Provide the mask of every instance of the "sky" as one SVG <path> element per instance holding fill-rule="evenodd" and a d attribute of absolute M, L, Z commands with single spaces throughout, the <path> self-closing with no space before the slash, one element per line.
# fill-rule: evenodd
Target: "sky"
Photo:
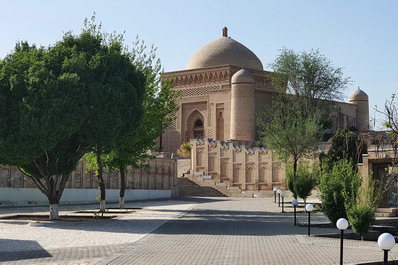
<path fill-rule="evenodd" d="M 196 51 L 206 44 L 220 37 L 224 26 L 228 27 L 228 35 L 243 44 L 254 52 L 262 62 L 265 70 L 269 70 L 269 64 L 275 60 L 282 47 L 298 51 L 316 49 L 333 62 L 334 66 L 343 68 L 344 75 L 351 78 L 351 83 L 345 91 L 345 101 L 348 101 L 348 96 L 359 87 L 369 95 L 370 116 L 374 117 L 376 108 L 382 111 L 386 100 L 390 99 L 392 94 L 398 92 L 398 1 L 394 0 L 273 0 L 245 1 L 203 0 L 197 1 L 183 0 L 179 1 L 129 0 L 70 0 L 66 1 L 50 0 L 0 0 L 0 60 L 10 53 L 18 41 L 26 41 L 45 46 L 51 45 L 60 40 L 65 32 L 71 31 L 76 34 L 80 34 L 85 18 L 89 18 L 95 13 L 97 22 L 101 22 L 104 31 L 123 33 L 127 45 L 132 44 L 137 36 L 148 44 L 157 46 L 157 55 L 161 60 L 165 71 L 173 71 L 184 70 L 187 62 Z"/>

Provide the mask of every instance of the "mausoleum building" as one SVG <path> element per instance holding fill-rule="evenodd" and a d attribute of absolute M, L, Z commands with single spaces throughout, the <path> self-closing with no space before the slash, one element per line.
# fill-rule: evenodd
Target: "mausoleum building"
<path fill-rule="evenodd" d="M 182 96 L 177 102 L 180 108 L 176 115 L 176 120 L 164 133 L 160 142 L 163 151 L 175 153 L 182 143 L 189 143 L 190 139 L 209 138 L 216 140 L 238 143 L 243 143 L 252 147 L 258 136 L 255 123 L 257 115 L 272 103 L 272 95 L 280 92 L 273 88 L 266 76 L 268 72 L 264 71 L 262 62 L 249 48 L 228 36 L 227 28 L 223 28 L 223 36 L 207 44 L 201 48 L 189 59 L 185 70 L 164 73 L 164 78 L 174 78 L 174 89 L 181 92 Z M 358 89 L 350 95 L 349 102 L 336 102 L 338 111 L 334 116 L 334 123 L 330 133 L 345 126 L 354 127 L 361 131 L 369 130 L 369 117 L 368 96 L 362 90 Z"/>

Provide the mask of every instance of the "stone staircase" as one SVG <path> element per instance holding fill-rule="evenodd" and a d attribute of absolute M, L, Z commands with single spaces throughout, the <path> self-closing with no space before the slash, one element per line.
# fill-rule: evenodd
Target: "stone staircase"
<path fill-rule="evenodd" d="M 221 183 L 214 179 L 205 179 L 203 175 L 185 174 L 185 178 L 178 178 L 181 179 L 188 179 L 193 183 L 201 187 L 205 188 L 205 187 L 214 189 L 228 197 L 244 197 L 248 198 L 257 197 L 266 197 L 273 196 L 273 191 L 243 191 L 238 187 L 231 186 L 229 183 Z M 180 196 L 185 193 L 181 193 L 181 189 L 183 189 L 186 187 L 179 187 L 180 191 Z M 197 196 L 195 195 L 185 195 L 188 196 Z M 180 181 L 179 184 L 180 186 Z"/>
<path fill-rule="evenodd" d="M 377 217 L 397 217 L 398 215 L 398 209 L 396 208 L 378 208 L 376 214 Z"/>
<path fill-rule="evenodd" d="M 179 192 L 180 197 L 194 196 L 199 197 L 227 197 L 227 195 L 226 195 L 214 188 L 205 186 L 201 186 L 197 184 L 193 181 L 187 178 L 178 178 L 178 182 Z"/>

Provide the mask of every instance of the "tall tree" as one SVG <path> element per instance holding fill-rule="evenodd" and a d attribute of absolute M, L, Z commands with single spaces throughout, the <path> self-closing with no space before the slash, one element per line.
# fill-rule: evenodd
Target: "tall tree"
<path fill-rule="evenodd" d="M 172 90 L 173 86 L 171 80 L 161 80 L 162 69 L 160 60 L 156 56 L 156 49 L 152 46 L 148 53 L 147 48 L 144 42 L 137 38 L 132 50 L 132 63 L 136 66 L 137 70 L 143 73 L 145 77 L 145 91 L 143 103 L 144 109 L 144 114 L 140 124 L 133 130 L 127 133 L 123 137 L 123 143 L 115 147 L 111 152 L 104 156 L 104 164 L 110 170 L 114 169 L 119 170 L 121 179 L 120 200 L 119 207 L 124 208 L 124 199 L 126 184 L 125 174 L 129 165 L 137 169 L 138 168 L 145 166 L 147 159 L 151 157 L 148 152 L 156 143 L 156 141 L 163 132 L 166 127 L 169 126 L 173 119 L 173 114 L 177 111 L 178 106 L 175 102 L 179 94 L 176 91 Z"/>
<path fill-rule="evenodd" d="M 102 155 L 107 154 L 113 150 L 120 147 L 125 144 L 125 136 L 135 130 L 140 124 L 144 114 L 143 103 L 145 88 L 145 78 L 142 72 L 137 70 L 135 66 L 132 62 L 132 53 L 127 51 L 123 44 L 123 36 L 113 34 L 109 35 L 101 32 L 101 28 L 96 25 L 93 17 L 91 21 L 85 21 L 85 28 L 82 34 L 81 43 L 76 47 L 84 47 L 87 43 L 93 45 L 92 49 L 95 53 L 90 62 L 90 75 L 87 76 L 87 87 L 88 95 L 87 99 L 91 110 L 84 127 L 82 127 L 81 134 L 84 142 L 89 146 L 96 157 L 97 170 L 96 173 L 100 190 L 100 211 L 105 212 L 105 184 L 103 178 L 103 164 L 101 159 Z"/>
<path fill-rule="evenodd" d="M 292 183 L 294 184 L 296 177 L 298 162 L 301 158 L 313 155 L 317 149 L 321 141 L 322 129 L 319 125 L 319 117 L 316 112 L 311 116 L 303 115 L 300 110 L 297 110 L 294 105 L 290 104 L 291 98 L 288 96 L 281 95 L 273 99 L 272 108 L 262 114 L 257 123 L 260 128 L 260 138 L 263 145 L 276 150 L 280 158 L 286 162 L 292 162 L 293 166 L 293 176 Z M 297 198 L 297 193 L 294 191 L 294 197 Z"/>
<path fill-rule="evenodd" d="M 270 74 L 271 81 L 274 87 L 296 97 L 289 103 L 295 105 L 297 109 L 300 109 L 302 114 L 310 116 L 317 111 L 320 115 L 320 121 L 323 126 L 327 128 L 331 125 L 330 119 L 331 109 L 335 108 L 334 100 L 338 100 L 342 98 L 343 92 L 349 82 L 350 78 L 343 76 L 342 68 L 333 66 L 332 62 L 317 50 L 297 52 L 286 48 L 283 48 L 277 58 L 270 66 L 274 72 Z"/>

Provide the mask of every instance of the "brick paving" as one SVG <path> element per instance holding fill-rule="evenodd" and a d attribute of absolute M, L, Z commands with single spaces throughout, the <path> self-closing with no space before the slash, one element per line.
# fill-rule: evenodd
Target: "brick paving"
<path fill-rule="evenodd" d="M 157 264 L 339 264 L 339 239 L 323 237 L 306 236 L 307 226 L 293 226 L 292 207 L 285 207 L 286 213 L 280 213 L 281 209 L 274 203 L 272 198 L 215 198 L 189 199 L 141 203 L 144 208 L 133 215 L 122 216 L 116 220 L 103 221 L 98 228 L 94 222 L 82 222 L 81 227 L 73 229 L 73 224 L 66 222 L 50 223 L 43 227 L 35 227 L 8 220 L 0 220 L 0 264 Z M 344 264 L 354 264 L 372 261 L 382 261 L 383 254 L 375 242 L 345 240 Z M 311 235 L 339 232 L 334 228 L 323 228 L 311 227 Z M 322 223 L 328 221 L 322 213 L 312 213 L 311 224 Z M 302 224 L 307 223 L 307 215 L 299 212 L 298 221 Z M 398 249 L 393 248 L 390 254 L 390 259 L 398 256 Z M 60 235 L 60 240 L 50 239 L 53 234 Z M 5 209 L 0 209 L 0 215 L 4 213 Z"/>
<path fill-rule="evenodd" d="M 303 226 L 294 227 L 290 207 L 286 209 L 289 213 L 280 213 L 280 208 L 269 199 L 228 199 L 199 204 L 184 215 L 169 222 L 135 244 L 129 252 L 111 261 L 108 260 L 98 264 L 339 264 L 339 239 L 307 236 L 307 227 Z M 345 240 L 345 251 L 344 260 L 346 264 L 381 260 L 383 254 L 375 242 L 364 242 L 353 240 Z M 336 233 L 337 229 L 311 228 L 312 234 Z M 312 222 L 316 223 L 325 222 L 325 217 L 320 213 L 312 215 Z M 299 213 L 299 222 L 303 223 L 307 222 L 307 215 Z M 390 256 L 397 255 L 396 249 Z"/>
<path fill-rule="evenodd" d="M 126 203 L 126 207 L 143 209 L 127 214 L 118 214 L 118 218 L 109 220 L 72 222 L 64 221 L 44 221 L 41 226 L 30 226 L 31 221 L 15 220 L 6 220 L 0 219 L 0 264 L 94 264 L 110 256 L 127 251 L 126 247 L 139 240 L 165 223 L 193 206 L 196 202 L 172 200 L 161 200 L 157 201 L 151 201 Z M 0 217 L 12 214 L 48 214 L 48 207 L 24 207 L 22 208 L 0 208 Z M 60 214 L 75 215 L 78 208 L 86 210 L 97 210 L 97 205 L 60 206 Z M 117 204 L 109 204 L 108 207 L 117 207 Z"/>

